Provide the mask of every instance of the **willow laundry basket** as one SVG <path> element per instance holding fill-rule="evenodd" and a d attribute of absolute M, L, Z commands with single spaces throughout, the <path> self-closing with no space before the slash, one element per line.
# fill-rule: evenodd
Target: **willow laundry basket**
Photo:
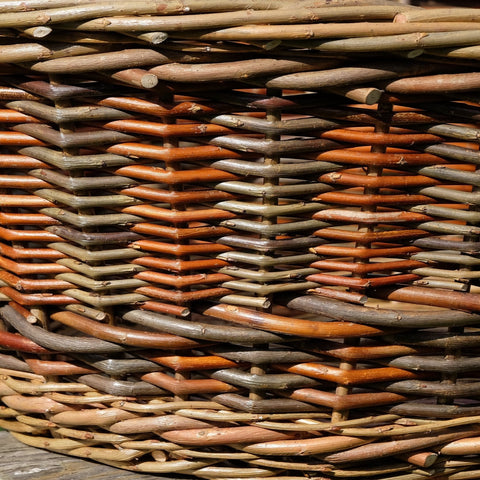
<path fill-rule="evenodd" d="M 480 478 L 480 355 L 479 236 L 480 10 L 409 7 L 396 2 L 367 0 L 157 0 L 108 2 L 89 0 L 0 0 L 0 166 L 0 426 L 27 444 L 136 471 L 212 479 L 267 478 L 283 480 L 353 478 L 408 480 Z"/>

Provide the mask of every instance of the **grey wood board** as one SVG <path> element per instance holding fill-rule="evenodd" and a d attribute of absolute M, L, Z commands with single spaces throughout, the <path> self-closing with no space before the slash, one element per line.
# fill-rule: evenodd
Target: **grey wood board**
<path fill-rule="evenodd" d="M 188 480 L 188 476 L 162 475 L 155 475 L 134 473 L 82 459 L 54 453 L 24 445 L 4 431 L 0 431 L 0 480 Z"/>

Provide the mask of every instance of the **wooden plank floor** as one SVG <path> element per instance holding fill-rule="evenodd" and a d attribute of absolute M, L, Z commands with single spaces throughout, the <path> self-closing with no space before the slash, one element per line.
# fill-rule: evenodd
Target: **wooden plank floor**
<path fill-rule="evenodd" d="M 24 445 L 4 431 L 0 431 L 0 480 L 184 480 L 189 478 L 185 476 L 163 475 L 138 474 L 76 458 L 49 452 Z"/>

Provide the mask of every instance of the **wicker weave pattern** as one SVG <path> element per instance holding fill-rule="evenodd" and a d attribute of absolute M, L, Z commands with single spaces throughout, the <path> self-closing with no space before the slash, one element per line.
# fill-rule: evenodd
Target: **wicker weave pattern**
<path fill-rule="evenodd" d="M 400 480 L 479 478 L 479 305 L 477 177 L 480 99 L 478 9 L 418 9 L 386 1 L 260 0 L 107 2 L 60 0 L 4 0 L 0 2 L 1 55 L 0 86 L 1 155 L 0 230 L 0 425 L 25 443 L 141 472 L 176 473 L 208 479 L 281 479 L 359 477 Z"/>

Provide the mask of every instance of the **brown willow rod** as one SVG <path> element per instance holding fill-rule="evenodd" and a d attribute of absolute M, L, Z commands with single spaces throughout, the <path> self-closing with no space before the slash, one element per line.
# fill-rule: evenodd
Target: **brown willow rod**
<path fill-rule="evenodd" d="M 305 7 L 318 13 L 323 21 L 357 20 L 360 13 L 362 20 L 392 20 L 397 13 L 415 8 L 402 5 L 386 5 L 383 1 L 375 0 L 371 1 L 361 0 L 345 0 L 334 3 L 322 0 L 318 9 L 319 2 L 302 3 Z M 167 8 L 151 13 L 176 14 L 174 13 L 184 14 L 187 7 L 189 13 L 194 13 L 224 12 L 225 22 L 235 11 L 249 9 L 254 11 L 263 9 L 278 10 L 277 18 L 282 18 L 281 9 L 287 10 L 292 16 L 291 2 L 287 0 L 272 2 L 267 0 L 263 1 L 259 0 L 241 2 L 237 0 L 233 1 L 211 0 L 206 4 L 200 0 L 190 0 L 183 2 L 183 8 L 176 11 L 167 7 L 180 6 L 174 2 L 162 2 Z M 104 30 L 109 29 L 108 23 L 103 19 L 95 20 L 102 14 L 92 12 L 91 16 L 94 20 L 76 25 L 79 30 Z M 146 18 L 146 25 L 142 28 L 141 23 L 137 17 L 134 30 L 148 31 L 162 28 L 161 19 L 158 26 L 155 22 L 155 17 L 151 20 Z M 265 14 L 269 15 L 273 12 L 265 11 L 258 23 L 270 23 Z M 128 23 L 128 12 L 124 11 L 115 13 L 111 16 L 127 16 Z M 3 22 L 0 16 L 0 27 L 9 27 L 8 22 Z M 210 28 L 217 26 L 223 26 L 217 20 L 216 24 L 210 24 Z M 294 10 L 293 15 L 296 20 L 298 10 Z M 123 27 L 127 30 L 132 30 L 132 25 Z M 249 20 L 242 17 L 241 24 Z M 76 21 L 75 17 L 66 21 Z M 130 1 L 125 3 L 131 6 Z M 174 25 L 177 30 L 179 25 Z M 240 11 L 238 15 L 244 15 Z M 236 21 L 240 23 L 240 18 Z"/>
<path fill-rule="evenodd" d="M 45 147 L 28 147 L 20 149 L 23 155 L 31 156 L 39 161 L 43 161 L 62 170 L 80 170 L 86 168 L 103 168 L 124 166 L 134 164 L 134 160 L 119 155 L 111 154 L 97 154 L 75 155 L 69 156 L 65 155 L 61 152 Z M 33 165 L 26 168 L 40 168 L 45 165 Z M 60 115 L 59 121 L 64 121 L 64 117 Z M 49 121 L 54 121 L 51 117 Z"/>
<path fill-rule="evenodd" d="M 2 0 L 0 3 L 0 13 L 17 12 L 21 12 L 49 8 L 55 8 L 76 6 L 80 6 L 89 3 L 94 3 L 94 0 Z"/>
<path fill-rule="evenodd" d="M 396 404 L 396 403 L 406 401 L 407 397 L 395 393 L 383 392 L 353 393 L 346 395 L 338 395 L 334 393 L 323 391 L 319 389 L 303 388 L 305 389 L 298 389 L 290 395 L 290 398 L 300 401 L 323 406 L 333 409 L 335 408 L 338 412 L 369 407 L 377 407 L 381 405 Z M 308 427 L 304 426 L 305 430 Z"/>
<path fill-rule="evenodd" d="M 123 317 L 127 320 L 133 323 L 176 335 L 185 335 L 191 338 L 203 339 L 210 341 L 222 342 L 235 339 L 241 343 L 254 344 L 276 342 L 283 342 L 281 336 L 255 329 L 216 325 L 205 322 L 198 322 L 176 319 L 174 324 L 169 316 L 161 315 L 152 312 L 130 311 Z"/>
<path fill-rule="evenodd" d="M 364 439 L 343 435 L 337 435 L 331 436 L 315 438 L 289 440 L 273 441 L 262 443 L 255 443 L 243 447 L 242 451 L 258 455 L 315 455 L 335 452 L 357 447 L 374 440 Z"/>
<path fill-rule="evenodd" d="M 114 377 L 112 378 L 102 375 L 92 374 L 87 374 L 78 378 L 78 381 L 95 389 L 96 390 L 117 396 L 125 396 L 129 397 L 136 396 L 149 396 L 153 395 L 158 396 L 166 393 L 165 391 L 149 383 L 140 381 L 136 381 L 120 380 Z"/>
<path fill-rule="evenodd" d="M 46 207 L 53 207 L 53 204 L 61 204 L 73 207 L 81 208 L 98 207 L 123 207 L 132 205 L 137 203 L 134 198 L 121 195 L 101 195 L 89 197 L 73 195 L 59 190 L 51 189 L 41 189 L 35 191 L 35 195 L 54 203 L 51 205 L 43 205 Z"/>
<path fill-rule="evenodd" d="M 259 413 L 267 413 L 276 412 L 280 413 L 285 412 L 314 412 L 317 417 L 318 415 L 319 408 L 311 404 L 307 404 L 300 401 L 293 400 L 288 398 L 274 398 L 257 400 L 249 399 L 248 397 L 231 393 L 216 395 L 213 399 L 221 403 L 231 409 L 243 411 L 251 411 Z M 330 416 L 326 413 L 321 413 L 321 418 L 330 418 Z"/>
<path fill-rule="evenodd" d="M 313 43 L 309 42 L 308 45 L 315 50 L 323 52 L 348 53 L 355 52 L 382 52 L 401 51 L 445 47 L 453 46 L 457 47 L 463 45 L 476 45 L 480 38 L 480 32 L 472 30 L 465 31 L 431 32 L 427 34 L 422 32 L 409 33 L 400 35 L 393 35 L 362 37 L 322 41 Z"/>
<path fill-rule="evenodd" d="M 260 30 L 266 26 L 274 24 L 311 23 L 334 21 L 339 19 L 352 17 L 355 7 L 316 7 L 303 8 L 301 4 L 296 8 L 280 8 L 276 10 L 242 10 L 226 12 L 171 16 L 160 15 L 140 18 L 126 15 L 121 16 L 109 17 L 107 23 L 104 18 L 97 18 L 77 25 L 78 29 L 84 31 L 103 31 L 126 32 L 134 31 L 147 32 L 151 31 L 168 32 L 181 32 L 182 38 L 190 30 L 222 29 L 229 27 L 248 25 L 255 25 L 254 30 L 260 24 Z M 418 31 L 418 26 L 407 23 L 385 23 L 377 25 L 384 26 L 387 32 L 402 33 L 413 31 Z M 388 10 L 382 12 L 381 6 L 374 10 L 371 5 L 356 9 L 363 17 L 378 18 Z M 348 36 L 352 34 L 347 26 L 353 24 L 346 24 L 336 29 L 338 36 Z M 370 34 L 376 31 L 375 26 L 371 28 L 362 28 Z M 240 38 L 234 38 L 234 40 L 253 40 L 247 36 Z M 267 39 L 276 39 L 265 34 L 260 40 Z M 466 27 L 475 28 L 471 23 L 465 21 Z M 326 36 L 333 36 L 327 26 Z M 434 27 L 427 24 L 427 29 L 431 31 Z M 358 30 L 354 28 L 353 35 L 358 35 Z M 310 37 L 305 35 L 308 40 L 316 30 L 311 31 Z M 378 35 L 383 34 L 381 26 Z M 285 27 L 290 25 L 281 25 L 281 28 Z M 300 36 L 294 35 L 295 40 Z M 446 22 L 447 26 L 452 22 Z"/>
<path fill-rule="evenodd" d="M 367 84 L 378 81 L 383 80 L 393 79 L 405 76 L 413 76 L 424 75 L 434 71 L 438 71 L 438 67 L 434 65 L 428 65 L 410 62 L 409 64 L 381 62 L 375 62 L 370 64 L 366 64 L 361 67 L 354 66 L 348 67 L 340 67 L 327 70 L 312 72 L 301 72 L 294 74 L 278 76 L 265 82 L 266 87 L 291 88 L 305 90 L 350 85 Z"/>
<path fill-rule="evenodd" d="M 226 252 L 231 250 L 229 247 L 215 243 L 206 242 L 198 243 L 193 242 L 192 244 L 174 244 L 165 242 L 150 240 L 140 240 L 131 244 L 130 247 L 136 249 L 141 249 L 148 252 L 148 251 L 166 254 L 170 254 L 176 257 L 183 257 L 184 255 L 207 254 L 212 254 Z M 154 274 L 162 275 L 166 275 L 165 273 L 157 272 Z M 139 256 L 143 256 L 147 253 L 141 252 Z M 196 274 L 200 276 L 204 274 Z"/>
<path fill-rule="evenodd" d="M 480 408 L 473 406 L 464 406 L 440 404 L 429 404 L 419 401 L 410 401 L 405 403 L 396 405 L 389 408 L 390 412 L 405 416 L 425 417 L 448 418 L 457 417 L 460 415 L 466 416 L 480 413 Z"/>
<path fill-rule="evenodd" d="M 332 367 L 325 364 L 317 363 L 305 363 L 292 366 L 278 365 L 280 370 L 307 376 L 320 380 L 324 380 L 335 383 L 340 386 L 345 387 L 356 385 L 367 384 L 371 382 L 378 382 L 399 380 L 403 380 L 413 378 L 418 378 L 418 374 L 396 368 L 384 367 L 376 368 L 354 369 L 347 370 L 341 363 L 339 367 Z M 336 396 L 341 397 L 348 395 L 348 391 L 335 392 Z M 339 415 L 338 415 L 338 420 L 346 420 Z M 340 413 L 341 411 L 334 409 L 334 413 Z M 347 362 L 350 365 L 354 362 Z"/>
<path fill-rule="evenodd" d="M 31 69 L 35 71 L 50 73 L 63 73 L 66 71 L 70 73 L 78 73 L 95 72 L 99 70 L 118 70 L 162 64 L 171 61 L 162 54 L 152 49 L 138 49 L 126 49 L 119 51 L 113 52 L 93 53 L 89 55 L 80 55 L 76 57 L 65 57 L 42 61 L 31 65 Z"/>
<path fill-rule="evenodd" d="M 299 216 L 306 213 L 310 213 L 326 207 L 324 204 L 312 203 L 299 203 L 287 205 L 258 205 L 247 202 L 233 201 L 226 201 L 215 204 L 216 207 L 231 212 L 248 214 L 253 215 L 260 215 L 269 218 L 277 216 Z"/>
<path fill-rule="evenodd" d="M 9 134 L 5 140 L 7 145 L 8 137 L 12 137 L 15 142 L 15 137 L 19 135 L 24 141 L 23 145 L 38 145 L 45 146 L 41 141 L 37 140 L 32 142 L 33 138 L 44 140 L 49 143 L 62 148 L 71 148 L 82 147 L 85 145 L 95 145 L 119 141 L 129 141 L 134 140 L 133 136 L 111 131 L 107 131 L 97 130 L 85 132 L 80 131 L 76 132 L 67 132 L 63 133 L 55 130 L 47 124 L 22 124 L 14 127 L 15 130 L 23 133 L 15 135 L 16 132 L 8 132 Z"/>
<path fill-rule="evenodd" d="M 458 398 L 470 398 L 478 396 L 480 389 L 478 383 L 468 383 L 459 378 L 455 383 L 451 382 L 447 382 L 443 379 L 438 381 L 422 380 L 406 380 L 394 382 L 385 387 L 387 391 L 403 394 L 416 395 L 423 397 L 440 397 L 437 405 L 444 405 Z M 451 377 L 455 378 L 455 375 L 446 375 L 447 379 Z"/>
<path fill-rule="evenodd" d="M 76 329 L 95 336 L 98 338 L 102 338 L 129 345 L 157 348 L 159 347 L 168 349 L 187 348 L 191 348 L 200 344 L 195 341 L 168 334 L 160 334 L 149 332 L 143 332 L 121 327 L 116 327 L 109 325 L 101 324 L 80 315 L 68 312 L 58 312 L 51 317 L 63 324 L 71 326 L 74 325 Z"/>
<path fill-rule="evenodd" d="M 317 38 L 340 38 L 363 37 L 387 37 L 393 35 L 416 33 L 420 34 L 433 32 L 464 31 L 478 30 L 478 23 L 463 22 L 402 23 L 372 22 L 350 23 L 314 23 L 306 25 L 286 25 L 250 25 L 250 22 L 227 28 L 220 28 L 206 33 L 201 31 L 183 32 L 172 30 L 169 35 L 173 38 L 178 37 L 212 41 L 260 41 L 283 40 L 288 41 L 288 45 L 292 45 L 292 42 L 296 42 L 298 46 L 309 46 L 310 42 L 305 45 L 302 40 L 310 41 Z M 327 21 L 322 16 L 320 22 Z M 192 26 L 192 30 L 196 27 Z M 222 25 L 215 26 L 222 27 Z"/>
<path fill-rule="evenodd" d="M 299 351 L 289 350 L 285 348 L 273 351 L 259 347 L 255 347 L 246 349 L 240 348 L 236 351 L 234 346 L 215 346 L 213 347 L 209 347 L 208 351 L 219 355 L 223 358 L 227 358 L 236 362 L 241 363 L 246 362 L 251 363 L 254 361 L 265 364 L 276 363 L 294 363 L 319 360 L 321 357 L 318 355 Z"/>
<path fill-rule="evenodd" d="M 451 58 L 477 59 L 480 57 L 480 49 L 477 45 L 462 47 L 458 48 L 454 47 L 434 49 L 429 49 L 428 53 L 435 56 Z"/>
<path fill-rule="evenodd" d="M 272 441 L 279 440 L 290 440 L 295 435 L 276 432 L 258 427 L 250 426 L 237 426 L 238 427 L 192 429 L 186 430 L 176 430 L 161 433 L 162 437 L 175 443 L 204 446 L 221 445 L 232 443 L 244 443 L 247 438 L 249 443 L 254 442 Z"/>
<path fill-rule="evenodd" d="M 232 247 L 252 249 L 259 252 L 268 253 L 277 250 L 289 250 L 291 249 L 302 250 L 317 246 L 324 243 L 321 239 L 311 236 L 305 236 L 293 238 L 275 239 L 259 239 L 251 237 L 245 237 L 238 235 L 230 235 L 228 236 L 220 237 L 217 242 Z"/>
<path fill-rule="evenodd" d="M 0 86 L 0 99 L 12 101 L 13 100 L 38 100 L 38 97 L 32 94 L 21 89 L 10 87 Z"/>
<path fill-rule="evenodd" d="M 2 331 L 0 333 L 0 346 L 7 349 L 13 349 L 20 352 L 25 352 L 35 354 L 45 354 L 50 352 L 43 347 L 37 344 L 28 338 L 21 335 Z"/>
<path fill-rule="evenodd" d="M 238 391 L 237 387 L 215 379 L 207 378 L 198 378 L 190 379 L 187 372 L 177 372 L 174 378 L 169 375 L 161 372 L 146 373 L 140 378 L 147 382 L 158 386 L 175 394 L 175 400 L 180 400 L 184 397 L 191 394 L 195 394 L 235 392 Z"/>
<path fill-rule="evenodd" d="M 0 354 L 0 365 L 2 369 L 17 370 L 21 371 L 26 372 L 34 373 L 29 365 L 21 360 L 9 355 L 4 354 Z"/>
<path fill-rule="evenodd" d="M 211 0 L 206 4 L 200 0 L 191 0 L 180 3 L 173 1 L 148 0 L 142 3 L 127 1 L 118 1 L 113 4 L 109 2 L 96 2 L 71 6 L 67 4 L 57 8 L 49 8 L 42 10 L 0 13 L 0 28 L 11 27 L 20 28 L 47 24 L 56 24 L 66 22 L 76 22 L 100 17 L 104 15 L 111 16 L 160 14 L 161 15 L 182 14 L 186 12 L 203 12 L 214 11 L 218 9 L 229 11 L 237 9 L 251 8 L 257 5 L 272 9 L 272 2 L 258 0 L 242 2 L 237 0 L 227 2 L 220 0 Z M 48 3 L 43 6 L 48 7 Z"/>
<path fill-rule="evenodd" d="M 413 259 L 425 262 L 437 262 L 458 264 L 459 266 L 472 267 L 478 266 L 480 264 L 480 260 L 474 257 L 467 255 L 457 253 L 443 252 L 424 252 L 414 255 L 413 254 Z"/>
<path fill-rule="evenodd" d="M 176 371 L 213 370 L 223 368 L 229 368 L 237 366 L 236 363 L 218 356 L 213 356 L 207 355 L 200 357 L 194 357 L 186 356 L 182 357 L 178 356 L 164 355 L 159 356 L 152 354 L 147 356 L 156 362 L 157 367 L 156 370 L 161 371 L 162 369 L 158 364 L 174 369 Z"/>
<path fill-rule="evenodd" d="M 0 254 L 5 257 L 9 257 L 14 260 L 25 258 L 32 259 L 30 258 L 41 259 L 47 258 L 51 260 L 57 260 L 60 258 L 65 258 L 64 254 L 60 252 L 55 250 L 55 247 L 45 248 L 24 248 L 23 246 L 13 247 L 0 243 Z"/>
<path fill-rule="evenodd" d="M 262 330 L 266 330 L 272 332 L 316 338 L 333 338 L 349 336 L 355 337 L 361 335 L 377 335 L 383 333 L 381 330 L 372 327 L 341 322 L 320 322 L 301 319 L 296 319 L 293 323 L 291 318 L 229 305 L 222 304 L 204 309 L 202 313 L 216 318 Z"/>
<path fill-rule="evenodd" d="M 310 263 L 319 257 L 313 254 L 308 254 L 288 255 L 281 257 L 254 254 L 241 251 L 234 251 L 232 252 L 219 254 L 218 258 L 226 260 L 228 262 L 236 261 L 236 262 L 252 264 L 261 267 L 272 267 L 276 265 L 297 264 L 301 264 Z"/>
<path fill-rule="evenodd" d="M 59 375 L 77 375 L 82 374 L 95 373 L 97 370 L 90 369 L 85 367 L 79 366 L 69 362 L 53 361 L 41 360 L 33 359 L 29 359 L 28 363 L 31 367 L 34 372 L 40 375 L 48 376 Z"/>
<path fill-rule="evenodd" d="M 131 263 L 108 265 L 90 265 L 87 263 L 82 263 L 73 258 L 63 258 L 59 260 L 60 264 L 70 268 L 71 270 L 80 272 L 93 278 L 100 278 L 108 275 L 133 274 L 142 271 L 142 267 L 130 264 Z M 64 251 L 69 252 L 66 248 Z"/>
<path fill-rule="evenodd" d="M 452 310 L 446 311 L 424 312 L 413 312 L 404 310 L 386 309 L 377 309 L 350 304 L 343 303 L 336 300 L 319 297 L 314 297 L 305 296 L 295 298 L 289 301 L 285 299 L 278 299 L 281 301 L 286 301 L 287 307 L 318 314 L 322 314 L 334 319 L 342 321 L 347 321 L 356 323 L 361 322 L 367 325 L 375 325 L 389 327 L 416 328 L 428 328 L 433 327 L 458 325 L 458 326 L 474 324 L 479 321 L 480 315 L 472 313 Z"/>
<path fill-rule="evenodd" d="M 81 191 L 95 190 L 99 190 L 107 188 L 123 188 L 131 186 L 135 183 L 127 177 L 109 175 L 93 177 L 76 177 L 64 174 L 54 170 L 36 169 L 29 172 L 30 176 L 45 180 L 54 185 L 60 186 L 72 192 L 77 193 Z M 48 189 L 51 185 L 43 183 L 45 184 L 38 186 L 41 188 L 47 186 Z"/>
<path fill-rule="evenodd" d="M 385 338 L 396 343 L 403 343 L 417 348 L 421 347 L 444 348 L 459 348 L 474 348 L 478 346 L 480 342 L 480 336 L 476 332 L 460 333 L 452 333 L 446 331 L 442 332 L 420 332 L 391 335 L 387 335 Z"/>
<path fill-rule="evenodd" d="M 5 104 L 8 107 L 24 113 L 45 119 L 54 123 L 68 122 L 82 120 L 86 121 L 91 120 L 114 120 L 132 118 L 129 114 L 118 110 L 107 107 L 95 106 L 82 106 L 58 108 L 33 101 L 12 101 Z"/>
<path fill-rule="evenodd" d="M 87 338 L 71 337 L 46 331 L 39 327 L 32 325 L 20 314 L 11 307 L 7 305 L 0 309 L 0 313 L 5 321 L 10 324 L 20 333 L 28 338 L 32 338 L 33 341 L 53 351 L 76 352 L 107 353 L 120 352 L 124 351 L 124 347 L 91 337 Z"/>
<path fill-rule="evenodd" d="M 471 428 L 462 431 L 443 433 L 434 436 L 428 435 L 423 435 L 415 438 L 398 440 L 369 444 L 351 449 L 346 451 L 327 455 L 324 460 L 335 464 L 359 460 L 366 461 L 392 455 L 404 453 L 417 450 L 420 448 L 428 448 L 437 445 L 473 435 L 480 430 L 477 428 Z"/>
<path fill-rule="evenodd" d="M 425 371 L 434 371 L 455 374 L 461 372 L 467 372 L 477 370 L 480 366 L 477 358 L 463 357 L 446 359 L 441 356 L 404 356 L 387 363 L 391 366 L 394 366 L 400 368 L 404 368 Z"/>
<path fill-rule="evenodd" d="M 307 130 L 327 129 L 340 127 L 341 124 L 320 118 L 311 118 L 283 120 L 268 120 L 265 118 L 250 117 L 245 115 L 225 114 L 221 114 L 213 117 L 208 117 L 209 121 L 215 124 L 223 125 L 227 127 L 236 128 L 241 126 L 242 130 L 251 130 L 258 133 L 273 134 L 289 134 L 301 133 Z"/>
<path fill-rule="evenodd" d="M 385 87 L 388 92 L 399 94 L 412 94 L 443 93 L 463 92 L 478 89 L 480 84 L 480 72 L 465 72 L 463 73 L 448 73 L 399 79 L 388 83 Z"/>
<path fill-rule="evenodd" d="M 434 216 L 441 217 L 444 219 L 450 219 L 461 220 L 473 223 L 480 223 L 480 212 L 473 211 L 467 210 L 456 210 L 451 208 L 443 207 L 438 207 L 434 205 L 419 205 L 410 208 L 410 211 L 419 212 Z"/>
<path fill-rule="evenodd" d="M 37 43 L 20 43 L 0 46 L 0 55 L 2 59 L 2 63 L 17 63 L 44 60 L 51 58 L 70 57 L 80 55 L 95 54 L 110 49 L 109 47 L 101 46 L 86 46 L 80 45 L 58 44 L 44 45 Z"/>
<path fill-rule="evenodd" d="M 211 378 L 223 381 L 241 387 L 246 388 L 251 392 L 257 395 L 259 400 L 262 398 L 260 394 L 270 390 L 291 389 L 318 385 L 318 381 L 314 379 L 305 376 L 292 374 L 276 373 L 263 374 L 259 371 L 251 369 L 253 373 L 249 373 L 235 368 L 216 370 L 211 374 Z M 251 367 L 260 366 L 256 361 Z"/>
<path fill-rule="evenodd" d="M 393 290 L 379 290 L 377 293 L 390 300 L 400 301 L 417 303 L 461 310 L 466 310 L 477 313 L 480 309 L 480 297 L 478 294 L 461 292 L 450 292 L 440 289 L 431 289 L 419 287 L 403 287 Z M 461 271 L 458 276 L 462 276 Z"/>
<path fill-rule="evenodd" d="M 301 278 L 308 274 L 316 273 L 318 271 L 314 268 L 296 268 L 289 270 L 275 271 L 277 270 L 270 271 L 264 268 L 257 270 L 250 270 L 242 268 L 228 266 L 221 269 L 220 272 L 228 273 L 232 276 L 264 283 L 268 283 L 277 280 L 286 280 L 294 278 Z M 274 266 L 268 264 L 264 267 Z"/>
<path fill-rule="evenodd" d="M 258 58 L 229 62 L 215 63 L 189 64 L 171 63 L 165 56 L 163 61 L 158 61 L 159 66 L 153 67 L 148 71 L 154 74 L 161 80 L 168 81 L 183 82 L 187 80 L 191 82 L 211 82 L 223 80 L 245 80 L 251 77 L 270 75 L 280 75 L 293 74 L 300 71 L 322 70 L 337 66 L 339 62 L 333 59 L 288 60 L 272 58 Z M 59 59 L 54 61 L 58 63 Z"/>
<path fill-rule="evenodd" d="M 426 10 L 420 9 L 405 11 L 398 14 L 394 19 L 395 22 L 403 23 L 404 22 L 440 22 L 444 21 L 451 22 L 461 21 L 474 22 L 480 21 L 480 12 L 474 8 L 443 8 L 441 9 Z"/>

